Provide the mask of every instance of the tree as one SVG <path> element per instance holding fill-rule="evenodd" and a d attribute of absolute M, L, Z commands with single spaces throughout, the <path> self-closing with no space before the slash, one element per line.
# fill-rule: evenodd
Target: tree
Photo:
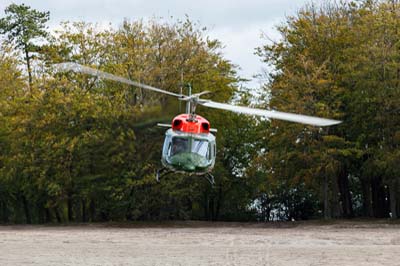
<path fill-rule="evenodd" d="M 10 159 L 11 140 L 10 136 L 12 128 L 11 121 L 21 103 L 19 100 L 24 97 L 24 80 L 18 68 L 18 63 L 11 48 L 1 43 L 0 48 L 0 101 L 0 173 L 0 222 L 13 222 L 12 215 L 14 213 L 16 204 L 15 200 L 14 193 L 17 188 L 12 180 L 8 178 L 6 166 Z"/>
<path fill-rule="evenodd" d="M 295 125 L 284 125 L 280 122 L 273 122 L 271 143 L 279 145 L 268 156 L 267 165 L 273 168 L 275 179 L 283 178 L 293 182 L 302 176 L 315 192 L 322 191 L 320 198 L 324 203 L 325 217 L 352 217 L 355 213 L 354 209 L 364 205 L 364 214 L 379 217 L 389 217 L 389 197 L 391 202 L 392 216 L 396 214 L 397 207 L 398 177 L 394 177 L 391 162 L 396 161 L 396 135 L 399 125 L 399 60 L 397 47 L 399 18 L 398 13 L 400 6 L 396 1 L 365 1 L 335 4 L 328 2 L 319 6 L 313 5 L 307 6 L 278 28 L 282 36 L 282 41 L 259 48 L 259 54 L 277 69 L 270 76 L 272 82 L 268 87 L 271 97 L 270 106 L 283 110 L 336 118 L 344 120 L 343 124 L 333 128 L 325 129 L 312 128 Z M 361 198 L 364 204 L 355 204 L 355 200 Z"/>
<path fill-rule="evenodd" d="M 32 59 L 34 58 L 32 54 L 38 51 L 40 45 L 38 44 L 39 38 L 43 38 L 48 35 L 45 24 L 49 21 L 49 12 L 41 12 L 31 8 L 23 4 L 19 5 L 15 4 L 10 4 L 5 10 L 6 17 L 0 19 L 0 34 L 5 34 L 7 37 L 9 42 L 15 44 L 17 48 L 21 49 L 24 55 L 24 58 L 27 69 L 28 75 L 29 87 L 32 94 Z"/>
<path fill-rule="evenodd" d="M 99 80 L 88 76 L 71 73 L 53 75 L 51 68 L 44 68 L 47 72 L 43 73 L 36 99 L 31 102 L 31 109 L 20 125 L 21 130 L 15 133 L 13 154 L 21 156 L 25 177 L 34 180 L 30 188 L 37 193 L 29 194 L 30 206 L 35 205 L 42 214 L 58 221 L 80 220 L 85 221 L 136 219 L 174 219 L 205 218 L 202 194 L 212 194 L 205 180 L 196 180 L 180 175 L 171 175 L 158 186 L 154 186 L 154 173 L 159 164 L 163 136 L 162 131 L 153 128 L 155 119 L 171 118 L 178 110 L 177 106 L 160 94 L 144 92 L 119 83 Z M 147 25 L 140 22 L 125 22 L 120 29 L 99 30 L 95 25 L 82 22 L 64 23 L 62 29 L 57 32 L 57 38 L 49 38 L 49 43 L 42 48 L 40 57 L 48 67 L 57 62 L 74 61 L 172 91 L 179 91 L 182 73 L 185 81 L 193 84 L 195 92 L 206 89 L 212 90 L 220 100 L 229 99 L 235 89 L 234 83 L 237 79 L 232 64 L 219 54 L 220 42 L 207 40 L 201 31 L 188 20 L 171 24 L 161 24 L 154 20 Z M 217 116 L 219 122 L 224 120 L 222 115 Z M 48 220 L 44 217 L 36 220 Z"/>

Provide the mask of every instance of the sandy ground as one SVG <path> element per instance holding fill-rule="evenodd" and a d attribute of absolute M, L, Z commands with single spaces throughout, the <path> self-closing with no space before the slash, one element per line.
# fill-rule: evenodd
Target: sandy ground
<path fill-rule="evenodd" d="M 400 265 L 400 224 L 352 222 L 338 222 L 329 224 L 301 223 L 262 224 L 196 223 L 192 222 L 155 225 L 135 224 L 113 225 L 36 226 L 0 226 L 0 265 L 186 265 L 336 265 Z"/>

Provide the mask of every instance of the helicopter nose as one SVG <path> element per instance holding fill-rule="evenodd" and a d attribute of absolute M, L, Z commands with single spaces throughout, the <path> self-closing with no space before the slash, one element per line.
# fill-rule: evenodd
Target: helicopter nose
<path fill-rule="evenodd" d="M 194 164 L 190 163 L 189 163 L 184 166 L 184 167 L 186 171 L 194 171 L 196 168 Z"/>

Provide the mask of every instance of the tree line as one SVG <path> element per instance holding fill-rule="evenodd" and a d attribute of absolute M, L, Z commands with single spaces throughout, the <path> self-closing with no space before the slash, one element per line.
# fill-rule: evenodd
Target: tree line
<path fill-rule="evenodd" d="M 384 217 L 397 218 L 400 211 L 399 180 L 400 166 L 400 40 L 399 36 L 400 4 L 393 0 L 382 1 L 326 2 L 320 5 L 307 5 L 276 27 L 282 36 L 276 41 L 265 40 L 265 45 L 256 49 L 256 53 L 272 70 L 265 74 L 268 81 L 260 88 L 243 88 L 235 65 L 222 55 L 223 47 L 219 40 L 208 38 L 206 29 L 186 18 L 174 21 L 152 20 L 123 21 L 119 27 L 100 28 L 87 22 L 63 22 L 57 30 L 50 31 L 46 26 L 50 18 L 49 12 L 35 10 L 25 5 L 12 4 L 5 9 L 5 16 L 0 19 L 0 196 L 0 223 L 82 222 L 186 219 L 240 221 L 260 221 L 323 218 Z M 190 82 L 195 93 L 205 90 L 211 91 L 213 100 L 247 105 L 252 103 L 260 107 L 343 120 L 342 124 L 326 129 L 199 108 L 198 112 L 210 120 L 212 126 L 219 129 L 217 134 L 218 152 L 214 173 L 217 185 L 213 188 L 205 179 L 172 173 L 156 184 L 154 175 L 159 166 L 164 131 L 154 126 L 158 122 L 169 122 L 172 117 L 185 109 L 175 99 L 129 86 L 73 73 L 61 74 L 54 71 L 52 65 L 61 62 L 75 62 L 178 93 Z M 251 89 L 260 89 L 264 95 L 256 102 L 251 97 Z"/>

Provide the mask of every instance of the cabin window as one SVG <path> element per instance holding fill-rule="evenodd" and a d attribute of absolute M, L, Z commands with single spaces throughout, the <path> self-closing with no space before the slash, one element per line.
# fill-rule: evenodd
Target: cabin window
<path fill-rule="evenodd" d="M 165 139 L 163 147 L 163 155 L 170 155 L 171 145 L 171 136 L 167 135 L 165 138 Z"/>
<path fill-rule="evenodd" d="M 216 147 L 215 143 L 211 146 L 213 146 L 213 157 L 216 157 Z"/>

